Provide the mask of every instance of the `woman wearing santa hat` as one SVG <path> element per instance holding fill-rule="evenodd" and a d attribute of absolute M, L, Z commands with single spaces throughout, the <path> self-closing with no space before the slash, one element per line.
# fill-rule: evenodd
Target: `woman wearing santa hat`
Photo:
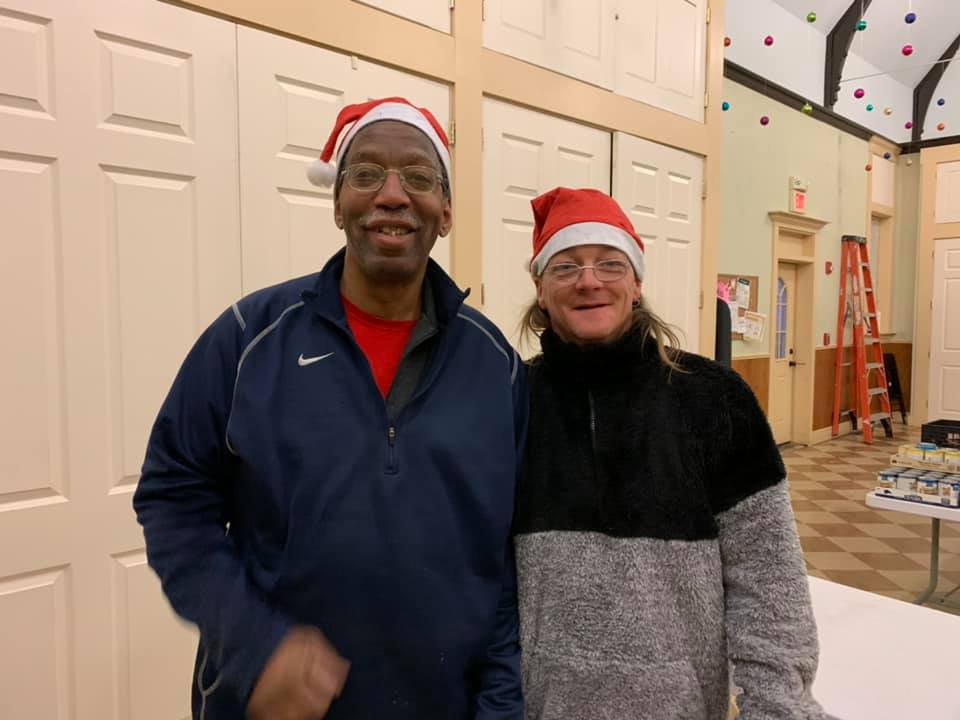
<path fill-rule="evenodd" d="M 515 517 L 524 691 L 530 720 L 592 719 L 719 720 L 727 718 L 731 681 L 741 687 L 742 718 L 822 718 L 822 712 L 810 693 L 819 654 L 804 564 L 781 460 L 765 417 L 748 386 L 732 371 L 702 357 L 680 351 L 677 336 L 643 301 L 644 246 L 627 217 L 613 199 L 599 191 L 557 188 L 532 201 L 535 222 L 531 270 L 538 297 L 524 317 L 524 330 L 540 336 L 542 353 L 530 362 L 531 406 L 526 455 Z"/>

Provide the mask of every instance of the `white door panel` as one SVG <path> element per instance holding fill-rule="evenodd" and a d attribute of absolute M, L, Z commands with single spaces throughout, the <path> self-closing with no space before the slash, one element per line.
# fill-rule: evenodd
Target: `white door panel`
<path fill-rule="evenodd" d="M 613 138 L 613 195 L 630 218 L 644 243 L 645 269 L 642 292 L 652 309 L 666 321 L 680 330 L 685 350 L 698 352 L 702 205 L 701 198 L 703 163 L 699 157 L 616 131 Z"/>
<path fill-rule="evenodd" d="M 451 32 L 451 7 L 450 0 L 354 0 L 356 1 L 438 30 L 447 33 Z"/>
<path fill-rule="evenodd" d="M 251 28 L 238 27 L 241 207 L 243 246 L 243 293 L 319 270 L 328 259 L 344 245 L 344 235 L 333 223 L 333 190 L 311 185 L 305 175 L 307 164 L 318 156 L 342 106 L 378 97 L 398 95 L 431 110 L 445 127 L 449 125 L 450 97 L 448 86 Z M 451 237 L 439 239 L 431 255 L 443 266 L 449 268 Z"/>
<path fill-rule="evenodd" d="M 612 89 L 614 78 L 614 26 L 616 13 L 614 0 L 485 0 L 484 46 L 497 51 L 584 81 Z"/>
<path fill-rule="evenodd" d="M 793 410 L 795 367 L 791 365 L 795 357 L 794 351 L 797 297 L 797 273 L 795 264 L 780 263 L 778 269 L 778 276 L 776 282 L 777 304 L 777 314 L 774 320 L 774 345 L 772 383 L 770 394 L 770 423 L 776 442 L 780 444 L 791 442 L 793 433 Z"/>
<path fill-rule="evenodd" d="M 706 60 L 706 0 L 618 0 L 615 28 L 615 92 L 702 122 L 703 118 Z"/>
<path fill-rule="evenodd" d="M 935 241 L 932 323 L 930 363 L 930 390 L 928 416 L 930 420 L 947 419 L 960 421 L 960 237 Z"/>
<path fill-rule="evenodd" d="M 935 223 L 945 223 L 960 222 L 960 161 L 937 164 Z"/>
<path fill-rule="evenodd" d="M 152 419 L 183 357 L 201 330 L 240 294 L 240 263 L 236 118 L 235 27 L 227 22 L 150 1 L 64 3 L 51 0 L 0 0 L 0 211 L 6 228 L 0 250 L 0 302 L 12 309 L 4 332 L 15 352 L 4 354 L 0 367 L 0 547 L 18 550 L 0 554 L 0 635 L 17 653 L 0 653 L 0 717 L 173 720 L 187 717 L 195 634 L 175 619 L 144 561 L 143 537 L 129 506 Z"/>
<path fill-rule="evenodd" d="M 491 99 L 484 99 L 483 218 L 483 263 L 484 311 L 515 345 L 519 343 L 517 328 L 523 312 L 536 295 L 527 267 L 532 251 L 533 216 L 530 201 L 538 195 L 557 186 L 597 188 L 609 193 L 610 155 L 610 135 L 606 132 Z M 522 347 L 523 354 L 529 355 L 537 351 L 537 347 Z"/>

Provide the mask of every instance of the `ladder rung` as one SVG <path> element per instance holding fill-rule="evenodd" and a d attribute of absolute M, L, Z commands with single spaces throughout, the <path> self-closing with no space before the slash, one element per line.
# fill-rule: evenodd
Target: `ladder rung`
<path fill-rule="evenodd" d="M 841 363 L 841 367 L 849 367 L 853 365 L 853 362 L 843 362 L 845 363 Z"/>
<path fill-rule="evenodd" d="M 867 363 L 866 365 L 866 369 L 868 370 L 881 368 L 883 367 L 883 363 Z"/>
<path fill-rule="evenodd" d="M 873 292 L 873 288 L 871 287 L 867 287 L 863 289 L 865 290 L 865 292 L 871 293 Z"/>
<path fill-rule="evenodd" d="M 877 317 L 877 313 L 869 312 L 869 311 L 865 313 L 865 315 L 866 317 L 873 318 Z"/>
<path fill-rule="evenodd" d="M 874 396 L 884 394 L 888 393 L 887 392 L 886 388 L 880 387 L 874 388 L 868 388 L 868 396 Z"/>
<path fill-rule="evenodd" d="M 873 345 L 878 344 L 879 340 L 875 338 L 865 338 L 864 340 L 864 344 L 867 345 Z"/>
<path fill-rule="evenodd" d="M 873 422 L 884 419 L 887 419 L 891 417 L 889 413 L 881 412 L 876 413 L 872 413 L 870 416 L 870 421 Z"/>
<path fill-rule="evenodd" d="M 861 262 L 861 267 L 865 268 L 869 268 L 869 263 L 865 262 Z"/>

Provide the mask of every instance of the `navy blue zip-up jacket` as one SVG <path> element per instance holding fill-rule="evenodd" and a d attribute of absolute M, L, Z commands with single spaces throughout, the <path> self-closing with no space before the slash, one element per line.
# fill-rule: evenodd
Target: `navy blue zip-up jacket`
<path fill-rule="evenodd" d="M 495 326 L 462 302 L 466 296 L 432 260 L 427 273 L 435 302 L 437 333 L 429 360 L 410 399 L 395 418 L 390 418 L 366 359 L 348 327 L 340 297 L 343 250 L 320 272 L 251 294 L 223 313 L 202 335 L 185 360 L 152 430 L 134 506 L 146 537 L 148 559 L 176 612 L 199 627 L 200 637 L 193 694 L 195 719 L 239 720 L 262 669 L 288 629 L 297 624 L 316 625 L 352 665 L 343 693 L 330 708 L 328 720 L 375 718 L 379 720 L 522 719 L 514 565 L 509 540 L 517 471 L 526 427 L 527 399 L 523 364 Z"/>

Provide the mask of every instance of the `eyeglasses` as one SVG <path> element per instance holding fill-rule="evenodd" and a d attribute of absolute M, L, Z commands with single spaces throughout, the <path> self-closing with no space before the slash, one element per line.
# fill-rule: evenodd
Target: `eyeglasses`
<path fill-rule="evenodd" d="M 416 194 L 425 194 L 433 192 L 442 178 L 441 173 L 432 167 L 420 166 L 408 166 L 397 169 L 392 168 L 388 169 L 376 163 L 356 163 L 348 166 L 342 173 L 350 187 L 359 192 L 377 192 L 384 186 L 388 173 L 396 173 L 405 192 Z"/>
<path fill-rule="evenodd" d="M 583 271 L 587 269 L 593 270 L 595 276 L 598 281 L 606 283 L 621 280 L 631 268 L 627 262 L 615 259 L 599 261 L 593 265 L 581 265 L 571 262 L 561 262 L 548 266 L 543 273 L 555 283 L 565 285 L 578 281 Z"/>

